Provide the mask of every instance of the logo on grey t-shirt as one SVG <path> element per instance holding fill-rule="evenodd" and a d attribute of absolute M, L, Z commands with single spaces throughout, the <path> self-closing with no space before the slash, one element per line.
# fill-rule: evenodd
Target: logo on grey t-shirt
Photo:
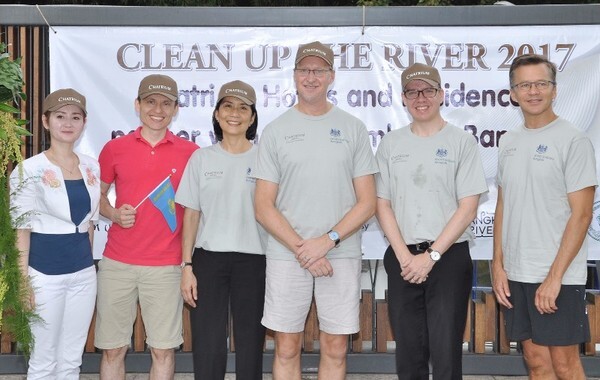
<path fill-rule="evenodd" d="M 291 143 L 300 142 L 305 140 L 305 134 L 303 133 L 299 134 L 287 135 L 283 138 L 285 139 L 285 143 Z"/>
<path fill-rule="evenodd" d="M 533 160 L 537 161 L 554 160 L 554 158 L 547 155 L 548 151 L 548 146 L 546 145 L 540 144 L 536 149 L 536 153 L 533 158 Z"/>
<path fill-rule="evenodd" d="M 401 162 L 407 162 L 410 156 L 409 154 L 398 154 L 390 157 L 390 160 L 392 164 L 395 164 Z"/>
<path fill-rule="evenodd" d="M 208 172 L 204 172 L 204 175 L 207 180 L 218 179 L 222 179 L 223 175 L 223 171 L 206 171 Z"/>
<path fill-rule="evenodd" d="M 436 152 L 436 156 L 442 158 L 447 156 L 448 154 L 448 149 L 438 148 Z"/>
<path fill-rule="evenodd" d="M 448 149 L 443 148 L 439 148 L 436 150 L 435 157 L 436 155 L 434 163 L 439 164 L 446 164 L 454 162 L 454 160 L 447 158 L 448 156 Z"/>
<path fill-rule="evenodd" d="M 517 150 L 517 148 L 509 148 L 505 149 L 500 153 L 502 157 L 503 156 L 507 157 L 511 156 L 514 156 Z"/>
<path fill-rule="evenodd" d="M 346 141 L 342 136 L 342 134 L 340 130 L 335 128 L 331 128 L 330 130 L 330 134 L 331 138 L 330 137 L 330 142 L 339 144 L 345 141 Z"/>
<path fill-rule="evenodd" d="M 247 182 L 255 183 L 257 179 L 252 176 L 252 168 L 250 167 L 248 167 L 246 171 L 246 182 Z"/>
<path fill-rule="evenodd" d="M 596 201 L 593 206 L 593 218 L 590 225 L 588 229 L 588 235 L 597 241 L 600 241 L 600 201 Z"/>

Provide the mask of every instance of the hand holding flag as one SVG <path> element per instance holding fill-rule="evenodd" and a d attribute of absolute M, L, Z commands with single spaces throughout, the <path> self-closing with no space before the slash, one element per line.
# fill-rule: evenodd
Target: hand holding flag
<path fill-rule="evenodd" d="M 153 204 L 162 214 L 170 228 L 171 232 L 175 232 L 177 225 L 175 202 L 175 191 L 170 179 L 172 175 L 168 175 L 165 179 L 140 202 L 135 208 L 136 209 L 147 199 L 149 198 Z"/>

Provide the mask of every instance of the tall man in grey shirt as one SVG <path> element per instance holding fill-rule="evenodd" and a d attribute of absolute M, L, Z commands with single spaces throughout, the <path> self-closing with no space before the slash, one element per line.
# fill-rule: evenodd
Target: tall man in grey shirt
<path fill-rule="evenodd" d="M 275 332 L 275 357 L 273 367 L 274 379 L 299 380 L 301 376 L 300 359 L 303 331 L 307 314 L 314 294 L 319 319 L 321 355 L 319 369 L 319 379 L 336 380 L 345 378 L 348 335 L 359 331 L 359 311 L 361 250 L 359 229 L 374 214 L 376 201 L 374 178 L 377 168 L 369 143 L 367 130 L 362 122 L 327 101 L 327 92 L 335 77 L 332 50 L 318 41 L 299 46 L 295 62 L 294 79 L 298 94 L 298 103 L 266 127 L 261 137 L 255 174 L 257 180 L 255 198 L 256 217 L 269 233 L 266 253 L 267 262 L 265 306 L 262 324 Z"/>
<path fill-rule="evenodd" d="M 512 99 L 519 103 L 524 119 L 524 124 L 508 132 L 500 141 L 497 179 L 498 193 L 494 231 L 493 288 L 499 303 L 503 305 L 507 323 L 507 333 L 510 339 L 522 342 L 525 360 L 530 372 L 530 379 L 559 379 L 582 380 L 585 376 L 579 356 L 579 344 L 589 340 L 589 328 L 584 299 L 585 292 L 587 247 L 585 241 L 586 233 L 591 221 L 596 179 L 595 154 L 590 140 L 574 126 L 554 113 L 552 104 L 557 94 L 555 65 L 542 56 L 525 55 L 515 58 L 509 71 Z"/>

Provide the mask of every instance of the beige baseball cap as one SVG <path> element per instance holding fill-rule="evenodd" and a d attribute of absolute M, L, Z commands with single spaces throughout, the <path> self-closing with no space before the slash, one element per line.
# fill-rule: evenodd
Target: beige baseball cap
<path fill-rule="evenodd" d="M 295 62 L 296 66 L 303 58 L 310 56 L 315 56 L 321 58 L 327 62 L 331 68 L 332 66 L 333 68 L 334 56 L 332 49 L 318 41 L 315 41 L 310 43 L 304 44 L 299 46 L 297 52 Z"/>
<path fill-rule="evenodd" d="M 221 88 L 218 95 L 217 103 L 225 97 L 230 96 L 235 97 L 241 100 L 248 105 L 252 105 L 256 103 L 256 96 L 255 91 L 252 86 L 240 80 L 236 80 L 231 82 L 225 83 Z"/>
<path fill-rule="evenodd" d="M 71 88 L 67 88 L 65 89 L 60 89 L 53 92 L 48 95 L 43 102 L 42 113 L 50 112 L 55 111 L 66 105 L 74 105 L 78 106 L 82 110 L 85 115 L 87 115 L 86 106 L 86 98 L 81 94 L 75 90 Z"/>
<path fill-rule="evenodd" d="M 160 94 L 174 101 L 178 101 L 178 90 L 177 83 L 169 76 L 158 74 L 153 74 L 145 77 L 140 83 L 138 93 L 138 98 L 143 99 L 153 94 Z"/>
<path fill-rule="evenodd" d="M 437 69 L 431 66 L 426 65 L 421 63 L 415 63 L 404 70 L 401 79 L 402 89 L 404 89 L 409 82 L 413 80 L 421 80 L 437 88 L 441 86 L 441 80 L 440 75 Z"/>

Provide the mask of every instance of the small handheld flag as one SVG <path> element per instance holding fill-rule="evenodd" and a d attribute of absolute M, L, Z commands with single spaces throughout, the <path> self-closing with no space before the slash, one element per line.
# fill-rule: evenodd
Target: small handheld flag
<path fill-rule="evenodd" d="M 134 208 L 137 209 L 148 197 L 152 203 L 162 214 L 170 228 L 171 232 L 176 231 L 177 225 L 175 203 L 175 191 L 170 179 L 171 175 L 169 175 Z"/>

